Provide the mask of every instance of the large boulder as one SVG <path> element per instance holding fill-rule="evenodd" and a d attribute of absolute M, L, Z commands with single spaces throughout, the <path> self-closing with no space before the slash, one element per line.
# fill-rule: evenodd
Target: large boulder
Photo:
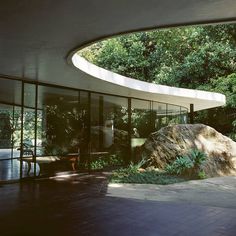
<path fill-rule="evenodd" d="M 171 164 L 177 157 L 187 155 L 192 150 L 197 149 L 207 154 L 207 159 L 203 167 L 205 173 L 209 176 L 214 176 L 236 174 L 236 142 L 218 132 L 214 129 L 208 126 L 201 124 L 182 124 L 178 125 L 173 125 L 165 127 L 150 135 L 143 146 L 142 156 L 148 160 L 148 165 L 152 165 L 163 170 L 167 164 Z"/>

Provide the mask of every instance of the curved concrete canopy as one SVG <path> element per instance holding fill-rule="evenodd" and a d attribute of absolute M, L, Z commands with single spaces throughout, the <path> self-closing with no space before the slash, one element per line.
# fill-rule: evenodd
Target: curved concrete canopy
<path fill-rule="evenodd" d="M 0 14 L 1 18 L 0 23 L 0 75 L 14 77 L 22 78 L 70 87 L 92 90 L 102 91 L 105 84 L 110 92 L 113 88 L 113 84 L 107 85 L 107 82 L 103 82 L 79 70 L 68 64 L 67 59 L 69 52 L 75 48 L 81 47 L 96 40 L 118 34 L 146 29 L 185 25 L 224 22 L 236 22 L 236 0 L 230 0 L 135 0 L 131 1 L 123 0 L 112 1 L 104 0 L 89 0 L 85 1 L 71 0 L 34 0 L 34 1 L 22 0 L 0 1 Z M 135 91 L 139 94 L 143 91 Z"/>
<path fill-rule="evenodd" d="M 172 104 L 179 105 L 189 108 L 190 103 L 194 104 L 195 111 L 225 105 L 225 96 L 221 94 L 217 93 L 208 92 L 197 90 L 187 89 L 172 87 L 150 83 L 145 82 L 130 78 L 112 72 L 99 67 L 89 62 L 75 53 L 72 57 L 72 62 L 74 66 L 83 71 L 89 75 L 97 79 L 102 85 L 99 90 L 104 93 L 108 93 L 108 92 L 123 96 L 134 97 Z"/>

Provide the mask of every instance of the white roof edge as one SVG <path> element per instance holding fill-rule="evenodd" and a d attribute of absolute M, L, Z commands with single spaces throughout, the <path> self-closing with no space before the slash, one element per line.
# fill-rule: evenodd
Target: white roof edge
<path fill-rule="evenodd" d="M 222 106 L 226 104 L 226 99 L 225 95 L 218 93 L 205 91 L 173 87 L 140 81 L 132 78 L 126 77 L 99 67 L 89 62 L 85 59 L 80 56 L 75 52 L 71 59 L 73 65 L 80 70 L 93 77 L 101 80 L 108 83 L 111 83 L 117 86 L 121 86 L 129 89 L 130 93 L 122 94 L 124 96 L 128 96 L 131 94 L 135 95 L 137 92 L 137 98 L 140 98 L 140 92 L 144 94 L 146 99 L 156 101 L 160 101 L 160 96 L 163 95 L 164 97 L 168 96 L 168 99 L 166 101 L 161 98 L 161 102 L 165 102 L 187 107 L 191 103 L 195 105 L 195 110 L 201 110 L 215 107 Z M 116 88 L 114 86 L 114 94 Z M 146 97 L 150 95 L 151 98 Z"/>

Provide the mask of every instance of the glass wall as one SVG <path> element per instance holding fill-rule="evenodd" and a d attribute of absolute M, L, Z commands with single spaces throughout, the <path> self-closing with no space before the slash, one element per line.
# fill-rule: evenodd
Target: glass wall
<path fill-rule="evenodd" d="M 21 106 L 22 82 L 8 79 L 0 78 L 0 131 L 0 180 L 20 179 L 20 163 L 18 159 L 20 156 L 19 145 L 20 147 L 21 127 Z"/>
<path fill-rule="evenodd" d="M 174 105 L 139 99 L 123 97 L 73 89 L 63 88 L 56 86 L 36 84 L 19 81 L 4 80 L 0 89 L 0 123 L 0 159 L 15 160 L 10 166 L 14 166 L 17 178 L 33 176 L 51 175 L 61 171 L 76 171 L 108 169 L 117 167 L 139 159 L 140 152 L 143 144 L 150 134 L 170 124 L 186 123 L 188 110 L 187 108 Z M 0 161 L 0 169 L 3 168 L 2 172 L 6 176 L 10 176 L 12 172 L 6 171 Z M 6 91 L 6 86 L 11 89 Z M 0 179 L 5 179 L 1 175 Z"/>
<path fill-rule="evenodd" d="M 179 106 L 167 104 L 167 113 L 168 125 L 175 124 L 181 123 L 180 122 L 180 117 L 181 111 Z"/>
<path fill-rule="evenodd" d="M 151 101 L 147 101 L 136 99 L 132 99 L 131 104 L 131 122 L 132 132 L 131 136 L 135 138 L 147 138 L 150 133 L 151 133 L 153 129 L 151 107 Z"/>
<path fill-rule="evenodd" d="M 37 127 L 38 158 L 38 162 L 43 158 L 49 162 L 56 162 L 53 164 L 51 163 L 52 171 L 75 170 L 78 166 L 79 156 L 87 152 L 88 128 L 88 93 L 72 90 L 51 87 L 43 86 L 38 86 L 38 112 Z M 41 167 L 50 165 L 42 165 Z M 41 169 L 41 175 L 42 173 L 42 168 Z"/>
<path fill-rule="evenodd" d="M 16 150 L 19 146 L 21 126 L 20 119 L 21 121 L 21 110 L 20 106 L 21 104 L 21 100 L 22 86 L 20 81 L 16 81 L 7 79 L 0 78 L 0 85 L 1 83 L 0 90 L 0 160 L 5 159 L 11 159 L 19 156 L 19 151 Z"/>
<path fill-rule="evenodd" d="M 41 146 L 41 156 L 50 155 L 58 155 L 63 154 L 70 151 L 73 147 L 72 141 L 75 139 L 77 134 L 76 131 L 78 119 L 78 91 L 69 91 L 61 89 L 43 86 L 38 86 L 38 112 L 40 115 L 38 121 L 39 125 L 39 129 L 37 131 L 39 139 L 38 141 Z"/>
<path fill-rule="evenodd" d="M 188 109 L 183 107 L 180 107 L 180 118 L 179 123 L 182 124 L 186 124 L 188 121 Z"/>
<path fill-rule="evenodd" d="M 139 155 L 141 154 L 140 151 L 141 146 L 143 145 L 146 139 L 151 132 L 153 132 L 153 123 L 151 105 L 151 101 L 147 101 L 136 99 L 132 99 L 131 102 L 131 145 L 132 157 L 131 157 L 133 160 L 140 159 Z"/>
<path fill-rule="evenodd" d="M 20 156 L 20 150 L 19 150 L 21 143 L 21 114 L 22 110 L 20 106 L 13 106 L 13 112 L 12 117 L 13 115 L 12 124 L 12 148 L 13 158 L 19 158 Z"/>
<path fill-rule="evenodd" d="M 35 107 L 36 99 L 36 85 L 34 84 L 25 83 L 24 86 L 24 102 L 23 113 L 22 140 L 22 144 L 21 149 L 22 147 L 21 160 L 20 158 L 21 164 L 21 177 L 25 177 L 32 176 L 36 175 L 36 171 L 38 168 L 34 158 L 35 154 L 36 146 L 36 137 L 35 135 L 37 131 L 36 122 L 36 120 L 37 116 Z M 28 160 L 28 167 L 30 168 L 25 168 L 24 165 Z"/>
<path fill-rule="evenodd" d="M 13 131 L 13 127 L 14 117 L 13 116 L 14 106 L 10 105 L 2 104 L 0 106 L 0 158 L 3 159 L 8 159 L 12 158 L 12 145 Z"/>
<path fill-rule="evenodd" d="M 120 97 L 99 94 L 91 93 L 91 111 L 90 109 L 91 116 L 91 127 L 90 142 L 91 160 L 92 168 L 96 169 L 103 167 L 97 162 L 93 160 L 98 156 L 102 159 L 101 164 L 103 161 L 105 168 L 109 166 L 111 167 L 113 166 L 122 164 L 128 158 L 127 155 L 129 149 L 128 128 L 128 99 Z"/>
<path fill-rule="evenodd" d="M 156 131 L 162 128 L 163 127 L 168 125 L 167 112 L 167 104 L 163 103 L 153 102 L 153 109 L 154 119 L 154 123 L 155 131 Z"/>

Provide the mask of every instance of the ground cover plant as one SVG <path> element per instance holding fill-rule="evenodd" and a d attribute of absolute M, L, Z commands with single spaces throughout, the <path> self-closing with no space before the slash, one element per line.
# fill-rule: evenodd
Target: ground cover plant
<path fill-rule="evenodd" d="M 187 155 L 179 157 L 172 163 L 166 166 L 165 170 L 161 170 L 152 168 L 148 168 L 144 169 L 141 167 L 145 166 L 146 162 L 147 161 L 143 160 L 136 164 L 132 163 L 129 166 L 121 168 L 112 172 L 112 174 L 110 177 L 110 182 L 115 183 L 128 183 L 151 184 L 158 184 L 163 185 L 176 183 L 185 181 L 193 179 L 203 179 L 207 177 L 202 167 L 206 160 L 206 154 L 198 150 L 191 150 Z"/>
<path fill-rule="evenodd" d="M 110 177 L 110 182 L 115 183 L 128 183 L 149 184 L 159 184 L 163 185 L 176 183 L 186 181 L 186 179 L 179 176 L 167 174 L 166 172 L 157 170 L 152 168 L 143 169 L 141 168 L 145 163 L 144 159 L 142 161 L 136 164 L 132 163 L 129 166 L 113 171 L 111 176 Z"/>

